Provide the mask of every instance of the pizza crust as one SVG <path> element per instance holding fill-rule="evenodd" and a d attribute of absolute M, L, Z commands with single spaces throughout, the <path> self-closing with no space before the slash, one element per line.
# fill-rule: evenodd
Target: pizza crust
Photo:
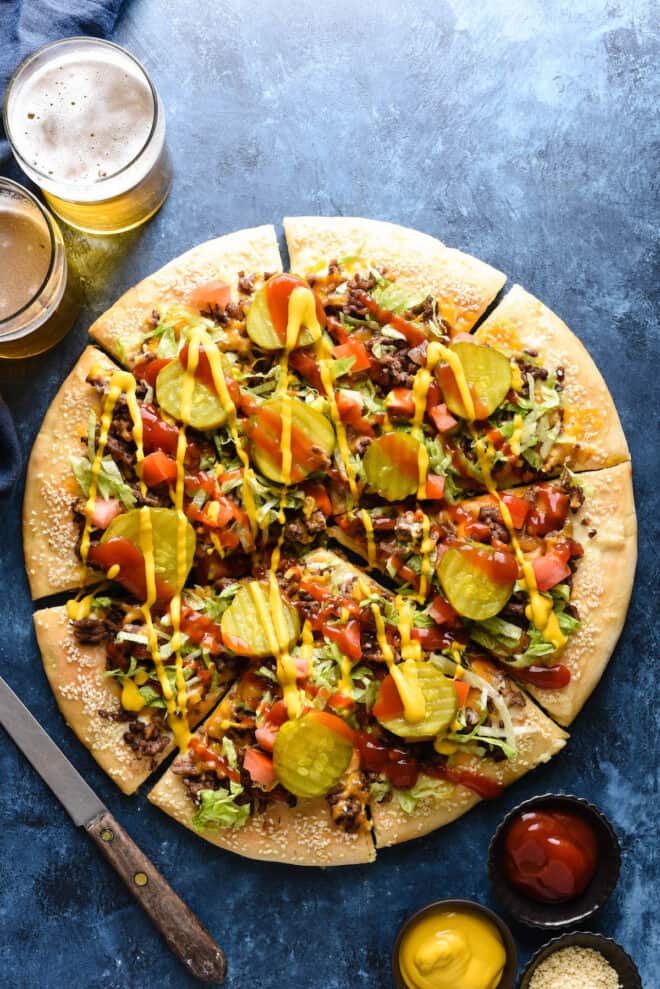
<path fill-rule="evenodd" d="M 283 803 L 272 803 L 264 813 L 251 816 L 243 827 L 197 831 L 192 822 L 195 808 L 187 793 L 183 780 L 169 769 L 148 795 L 150 801 L 186 827 L 216 846 L 248 858 L 304 866 L 335 866 L 367 863 L 375 860 L 375 852 L 371 835 L 363 832 L 352 836 L 333 825 L 328 805 L 324 798 L 300 800 L 294 809 Z"/>
<path fill-rule="evenodd" d="M 514 726 L 521 731 L 517 739 L 518 752 L 515 759 L 499 763 L 491 761 L 487 763 L 474 757 L 461 762 L 461 768 L 477 772 L 483 776 L 486 764 L 488 776 L 506 787 L 540 764 L 547 762 L 565 746 L 568 735 L 548 718 L 529 698 L 525 698 L 525 708 L 511 708 Z M 426 834 L 454 821 L 480 802 L 481 797 L 462 785 L 455 785 L 453 792 L 447 799 L 427 799 L 420 801 L 413 814 L 405 814 L 395 799 L 380 804 L 372 800 L 370 806 L 374 827 L 377 848 L 398 844 Z"/>
<path fill-rule="evenodd" d="M 75 551 L 78 533 L 71 511 L 72 502 L 81 495 L 69 462 L 72 457 L 86 454 L 81 439 L 86 436 L 90 409 L 100 416 L 102 404 L 101 396 L 85 379 L 93 367 L 98 366 L 108 377 L 119 368 L 96 347 L 88 346 L 59 390 L 47 412 L 32 449 L 27 472 L 23 510 L 23 538 L 26 567 L 32 598 L 36 600 L 55 593 L 71 590 L 81 586 L 84 578 L 84 568 Z M 94 575 L 93 582 L 98 582 L 100 575 Z"/>
<path fill-rule="evenodd" d="M 271 224 L 231 233 L 198 245 L 175 259 L 131 288 L 109 309 L 98 318 L 89 331 L 92 337 L 123 364 L 130 367 L 135 364 L 152 312 L 174 304 L 187 303 L 191 290 L 212 280 L 224 281 L 230 285 L 233 299 L 238 301 L 237 280 L 240 271 L 250 274 L 282 271 L 282 264 L 275 229 Z"/>
<path fill-rule="evenodd" d="M 574 438 L 578 448 L 565 460 L 574 471 L 591 470 L 615 465 L 631 458 L 616 408 L 606 384 L 587 350 L 561 319 L 537 299 L 516 284 L 475 333 L 475 338 L 481 342 L 518 351 L 529 349 L 537 351 L 542 364 L 551 371 L 562 365 L 565 371 L 565 383 L 563 395 L 565 433 Z M 557 463 L 557 474 L 562 467 Z"/>
<path fill-rule="evenodd" d="M 573 582 L 571 601 L 577 608 L 583 626 L 570 639 L 557 661 L 567 666 L 571 672 L 571 680 L 565 688 L 553 691 L 543 690 L 526 683 L 524 687 L 553 718 L 564 726 L 571 723 L 597 685 L 614 650 L 624 624 L 633 585 L 637 553 L 637 526 L 633 495 L 631 464 L 623 464 L 579 477 L 586 489 L 585 503 L 574 518 L 574 538 L 584 546 L 585 555 L 579 562 Z M 594 529 L 597 535 L 589 539 L 588 532 Z"/>
<path fill-rule="evenodd" d="M 98 715 L 101 710 L 111 714 L 120 712 L 120 687 L 114 679 L 105 677 L 106 657 L 104 645 L 81 645 L 75 640 L 65 606 L 39 610 L 34 615 L 34 625 L 46 675 L 62 715 L 77 737 L 103 769 L 124 793 L 132 794 L 169 755 L 175 747 L 173 742 L 153 758 L 136 754 L 123 739 L 129 722 L 120 722 Z M 207 696 L 203 704 L 190 711 L 191 724 L 196 725 L 209 712 L 226 688 L 226 684 Z"/>
<path fill-rule="evenodd" d="M 505 284 L 506 275 L 482 261 L 448 246 L 426 234 L 394 224 L 366 219 L 345 217 L 290 217 L 283 220 L 292 271 L 302 275 L 313 271 L 315 266 L 343 256 L 362 255 L 373 265 L 384 266 L 397 281 L 415 291 L 427 291 L 436 296 L 442 316 L 448 321 L 454 332 L 469 332 Z"/>

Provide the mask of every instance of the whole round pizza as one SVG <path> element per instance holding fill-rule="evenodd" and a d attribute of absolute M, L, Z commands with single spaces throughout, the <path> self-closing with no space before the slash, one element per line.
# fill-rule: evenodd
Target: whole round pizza
<path fill-rule="evenodd" d="M 268 226 L 237 232 L 198 246 L 131 289 L 90 328 L 98 347 L 88 346 L 46 415 L 31 456 L 24 508 L 25 555 L 34 599 L 76 590 L 67 604 L 36 611 L 35 624 L 45 670 L 62 713 L 82 743 L 124 792 L 132 793 L 176 747 L 177 756 L 148 796 L 152 802 L 214 844 L 247 856 L 311 866 L 373 861 L 376 848 L 411 839 L 449 822 L 561 750 L 568 727 L 601 677 L 624 623 L 636 558 L 636 526 L 628 449 L 612 399 L 590 356 L 560 318 L 517 285 L 494 304 L 506 281 L 503 273 L 424 234 L 385 223 L 350 218 L 292 218 L 284 221 L 291 273 L 283 273 L 275 230 Z"/>

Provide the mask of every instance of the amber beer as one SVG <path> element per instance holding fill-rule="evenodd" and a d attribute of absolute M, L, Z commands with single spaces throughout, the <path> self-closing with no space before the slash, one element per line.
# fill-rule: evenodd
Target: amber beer
<path fill-rule="evenodd" d="M 29 177 L 38 184 L 54 213 L 68 224 L 83 231 L 100 234 L 118 233 L 139 226 L 152 216 L 165 201 L 171 182 L 171 165 L 165 141 L 165 121 L 158 95 L 142 65 L 122 48 L 109 42 L 85 37 L 64 39 L 39 49 L 21 64 L 10 81 L 4 107 L 5 130 L 16 159 Z"/>
<path fill-rule="evenodd" d="M 77 313 L 76 295 L 68 280 L 68 271 L 62 234 L 53 217 L 29 191 L 9 179 L 0 178 L 0 358 L 32 356 L 48 349 L 60 340 L 72 326 Z"/>

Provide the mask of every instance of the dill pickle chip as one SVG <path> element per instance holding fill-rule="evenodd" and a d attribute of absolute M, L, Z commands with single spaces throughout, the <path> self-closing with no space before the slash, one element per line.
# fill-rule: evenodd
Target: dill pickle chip
<path fill-rule="evenodd" d="M 493 617 L 501 611 L 511 595 L 517 575 L 517 565 L 514 557 L 510 554 L 479 543 L 467 543 L 460 546 L 450 547 L 443 556 L 438 567 L 438 575 L 444 591 L 450 603 L 459 614 L 471 620 L 480 621 Z"/>
<path fill-rule="evenodd" d="M 492 414 L 503 401 L 511 386 L 512 377 L 509 359 L 499 351 L 487 345 L 468 341 L 459 341 L 451 346 L 451 350 L 458 356 L 474 401 L 476 418 L 483 419 Z M 452 381 L 448 381 L 446 377 L 443 383 L 443 393 L 447 406 L 452 413 L 462 418 L 466 418 L 466 412 L 452 373 L 449 371 Z"/>
<path fill-rule="evenodd" d="M 285 722 L 278 732 L 274 744 L 273 765 L 277 778 L 286 789 L 297 797 L 310 798 L 321 796 L 327 793 L 340 781 L 352 758 L 353 747 L 349 741 L 325 725 L 306 715 L 299 719 Z"/>
<path fill-rule="evenodd" d="M 218 396 L 199 380 L 195 380 L 189 409 L 182 409 L 182 390 L 186 371 L 178 360 L 174 360 L 163 368 L 159 373 L 156 380 L 156 397 L 161 408 L 175 419 L 202 431 L 211 430 L 223 425 L 228 414 Z"/>
<path fill-rule="evenodd" d="M 335 435 L 333 426 L 325 415 L 296 397 L 268 399 L 250 418 L 248 429 L 252 458 L 257 469 L 268 478 L 278 483 L 284 483 L 283 438 L 285 419 L 290 414 L 291 430 L 291 464 L 290 483 L 298 483 L 311 474 L 327 468 L 335 446 Z"/>
<path fill-rule="evenodd" d="M 247 332 L 251 340 L 260 348 L 264 350 L 280 350 L 284 348 L 284 340 L 277 334 L 268 306 L 266 282 L 257 292 L 247 312 L 246 323 Z M 308 329 L 302 326 L 295 346 L 306 346 L 314 342 L 314 338 Z M 305 282 L 300 278 L 300 285 L 305 286 Z M 283 276 L 273 276 L 278 279 Z M 290 278 L 295 276 L 286 276 Z"/>
<path fill-rule="evenodd" d="M 418 682 L 425 700 L 425 715 L 422 721 L 414 723 L 408 722 L 403 715 L 388 719 L 379 719 L 381 724 L 392 733 L 405 738 L 428 738 L 433 737 L 446 730 L 455 717 L 457 709 L 457 696 L 452 681 L 448 678 L 431 662 L 417 661 L 415 665 Z"/>
<path fill-rule="evenodd" d="M 185 555 L 180 568 L 177 553 L 179 522 L 177 512 L 173 509 L 157 507 L 147 509 L 151 529 L 155 574 L 157 580 L 161 581 L 175 592 L 181 590 L 192 566 L 196 544 L 195 530 L 187 520 L 185 523 Z M 133 509 L 115 517 L 106 530 L 101 540 L 102 545 L 115 538 L 126 539 L 141 550 L 141 516 L 145 509 Z M 148 532 L 148 525 L 143 529 Z"/>
<path fill-rule="evenodd" d="M 398 501 L 415 493 L 419 485 L 419 467 L 418 460 L 420 445 L 419 441 L 409 434 L 401 432 L 391 432 L 383 435 L 372 441 L 367 450 L 363 460 L 363 464 L 366 480 L 371 489 L 390 501 Z"/>
<path fill-rule="evenodd" d="M 271 593 L 269 584 L 252 581 L 241 586 L 221 619 L 221 628 L 225 646 L 238 654 L 262 658 L 286 651 L 298 640 L 300 633 L 300 623 L 297 611 L 279 596 L 276 602 L 271 603 Z"/>

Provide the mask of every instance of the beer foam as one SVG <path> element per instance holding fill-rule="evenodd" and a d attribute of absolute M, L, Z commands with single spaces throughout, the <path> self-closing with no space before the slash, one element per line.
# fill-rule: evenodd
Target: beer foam
<path fill-rule="evenodd" d="M 139 66 L 121 52 L 100 50 L 60 53 L 55 59 L 35 68 L 12 93 L 9 109 L 9 127 L 14 146 L 25 162 L 53 182 L 95 183 L 115 174 L 135 159 L 147 142 L 152 127 L 155 108 L 151 89 Z"/>

